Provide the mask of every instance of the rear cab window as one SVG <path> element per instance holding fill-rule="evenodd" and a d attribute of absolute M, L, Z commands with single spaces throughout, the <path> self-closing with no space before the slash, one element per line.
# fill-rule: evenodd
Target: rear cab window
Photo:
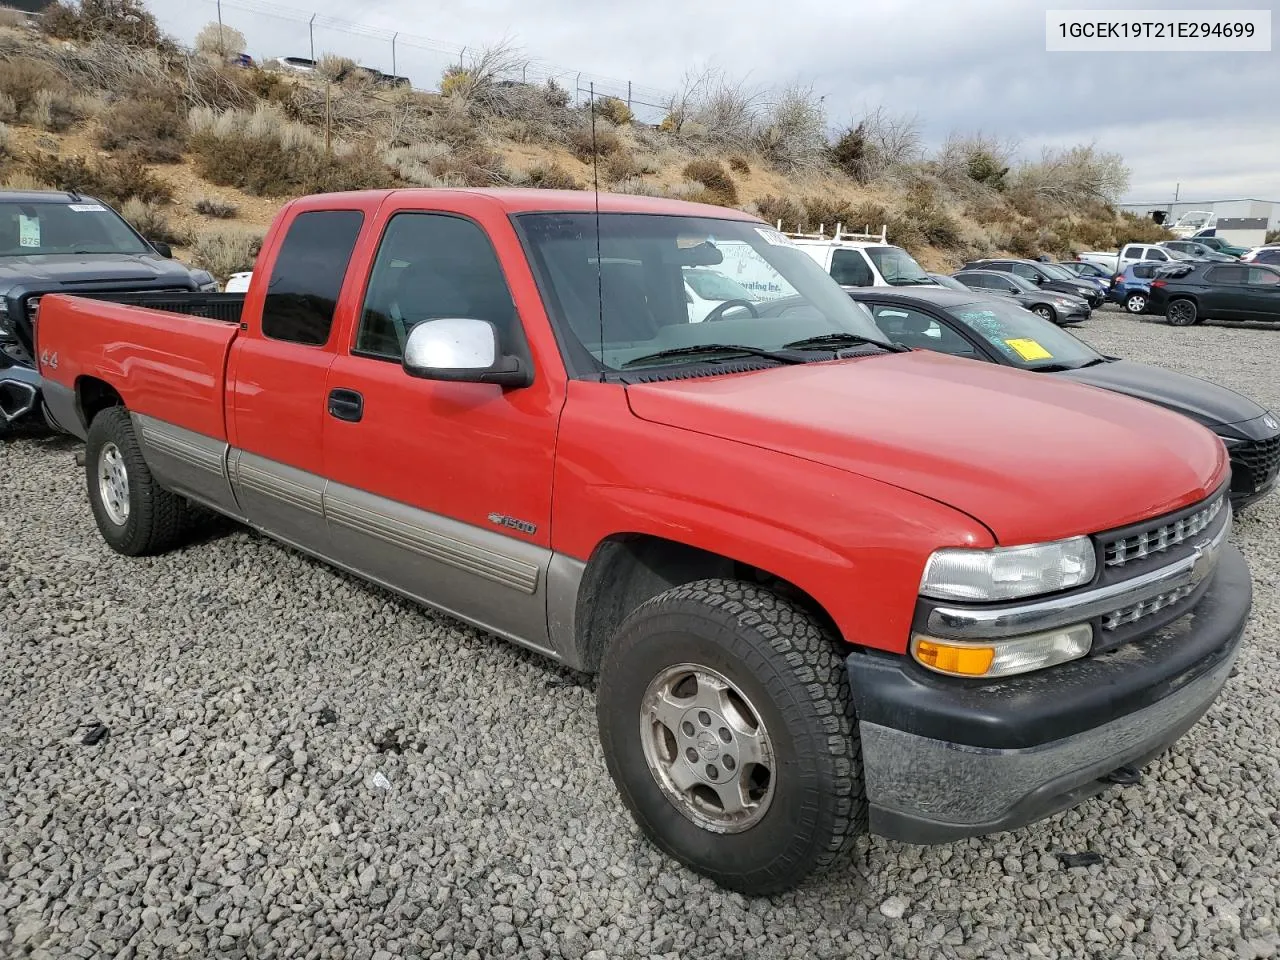
<path fill-rule="evenodd" d="M 275 257 L 262 311 L 262 333 L 265 338 L 313 346 L 322 346 L 328 342 L 338 299 L 363 222 L 363 212 L 356 210 L 305 211 L 293 219 Z"/>
<path fill-rule="evenodd" d="M 830 272 L 833 279 L 842 286 L 874 286 L 874 277 L 867 259 L 861 251 L 853 249 L 836 249 L 833 253 Z"/>

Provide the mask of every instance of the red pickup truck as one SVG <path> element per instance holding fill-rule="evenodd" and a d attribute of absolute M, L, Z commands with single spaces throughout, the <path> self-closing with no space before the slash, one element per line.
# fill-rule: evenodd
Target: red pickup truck
<path fill-rule="evenodd" d="M 45 297 L 37 339 L 49 410 L 62 427 L 86 439 L 87 496 L 104 539 L 125 555 L 155 553 L 180 543 L 194 502 L 257 528 L 302 551 L 598 677 L 598 722 L 604 758 L 626 806 L 660 848 L 725 885 L 754 894 L 784 890 L 835 859 L 860 829 L 926 844 L 1017 827 L 1077 803 L 1163 751 L 1209 707 L 1230 674 L 1252 601 L 1249 571 L 1229 538 L 1228 460 L 1221 442 L 1197 424 L 1149 404 L 1073 384 L 895 346 L 811 259 L 764 223 L 735 211 L 635 196 L 546 191 L 409 190 L 313 196 L 286 205 L 269 232 L 247 295 L 171 302 L 168 310 L 64 296 Z M 689 269 L 769 278 L 761 293 L 690 313 L 682 280 Z"/>

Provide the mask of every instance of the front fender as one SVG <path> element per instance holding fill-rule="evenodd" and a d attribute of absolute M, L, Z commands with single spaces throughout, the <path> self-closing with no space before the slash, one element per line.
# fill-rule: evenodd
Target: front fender
<path fill-rule="evenodd" d="M 638 534 L 667 540 L 755 567 L 793 584 L 821 605 L 847 642 L 899 653 L 905 652 L 922 571 L 929 554 L 940 546 L 994 546 L 990 532 L 976 520 L 953 508 L 892 485 L 791 456 L 636 418 L 628 410 L 622 386 L 572 382 L 558 437 L 552 512 L 553 550 L 586 562 L 600 543 L 620 534 Z"/>

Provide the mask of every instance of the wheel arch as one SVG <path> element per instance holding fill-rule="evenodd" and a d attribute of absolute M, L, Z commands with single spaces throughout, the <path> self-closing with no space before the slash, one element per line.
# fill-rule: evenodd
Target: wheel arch
<path fill-rule="evenodd" d="M 742 580 L 771 588 L 807 611 L 833 638 L 841 635 L 833 616 L 809 593 L 786 578 L 746 562 L 682 542 L 650 534 L 624 533 L 611 535 L 597 544 L 586 564 L 577 593 L 573 642 L 578 667 L 595 674 L 606 648 L 623 619 L 644 602 L 678 585 L 709 578 Z"/>
<path fill-rule="evenodd" d="M 77 378 L 75 384 L 76 409 L 83 427 L 87 430 L 95 417 L 103 411 L 112 407 L 125 405 L 123 398 L 116 388 L 106 381 L 96 377 L 85 375 Z"/>

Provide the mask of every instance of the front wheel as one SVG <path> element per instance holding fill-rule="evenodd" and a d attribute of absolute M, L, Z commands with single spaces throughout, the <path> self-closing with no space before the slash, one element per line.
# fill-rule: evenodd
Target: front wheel
<path fill-rule="evenodd" d="M 85 453 L 88 498 L 99 530 L 110 547 L 120 553 L 131 556 L 157 554 L 176 546 L 189 526 L 186 500 L 158 486 L 145 462 L 128 413 L 123 407 L 112 407 L 98 414 L 93 420 L 88 431 Z"/>
<path fill-rule="evenodd" d="M 1144 294 L 1138 293 L 1134 293 L 1125 298 L 1124 305 L 1126 311 L 1132 314 L 1141 314 L 1145 312 L 1147 304 L 1147 298 Z"/>
<path fill-rule="evenodd" d="M 1053 323 L 1057 323 L 1057 316 L 1053 308 L 1045 304 L 1040 304 L 1033 307 L 1033 312 L 1042 318 Z"/>
<path fill-rule="evenodd" d="M 609 771 L 639 826 L 660 849 L 723 886 L 755 896 L 794 888 L 808 875 L 833 863 L 865 823 L 866 807 L 861 761 L 843 663 L 833 642 L 806 611 L 764 588 L 733 580 L 705 580 L 674 588 L 644 603 L 624 621 L 601 666 L 597 708 L 600 735 Z"/>
<path fill-rule="evenodd" d="M 1196 304 L 1188 299 L 1178 299 L 1169 303 L 1165 313 L 1168 324 L 1175 326 L 1188 326 L 1196 323 L 1198 314 Z"/>

